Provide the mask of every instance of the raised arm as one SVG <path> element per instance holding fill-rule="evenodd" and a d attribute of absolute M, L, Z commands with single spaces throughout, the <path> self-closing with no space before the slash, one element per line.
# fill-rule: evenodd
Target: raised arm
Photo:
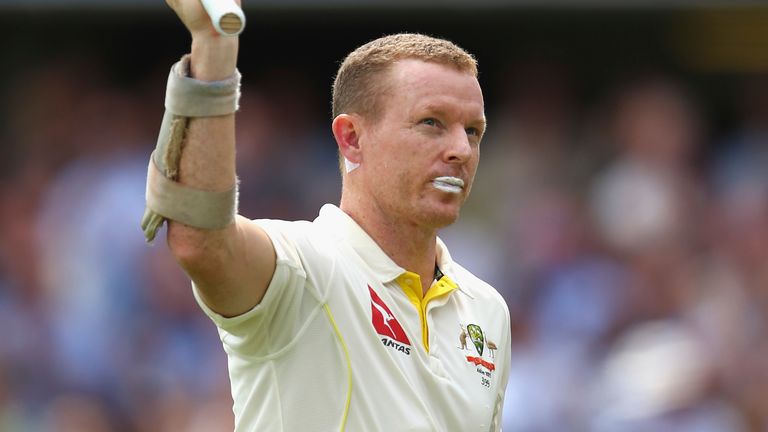
<path fill-rule="evenodd" d="M 195 283 L 203 300 L 211 309 L 224 316 L 235 316 L 247 311 L 260 302 L 274 273 L 275 265 L 275 251 L 265 232 L 244 218 L 237 216 L 233 222 L 221 229 L 200 229 L 172 220 L 168 221 L 168 242 L 172 252 L 180 264 Z M 196 190 L 219 192 L 232 189 L 236 183 L 235 164 L 235 114 L 189 118 L 183 142 L 177 182 Z M 192 37 L 192 43 L 189 75 L 195 79 L 208 82 L 228 79 L 235 74 L 239 42 L 238 37 L 222 36 L 216 33 L 199 0 L 166 0 L 186 26 Z"/>

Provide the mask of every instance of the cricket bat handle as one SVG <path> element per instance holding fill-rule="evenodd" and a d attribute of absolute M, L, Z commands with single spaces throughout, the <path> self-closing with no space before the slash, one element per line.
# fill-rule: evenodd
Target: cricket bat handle
<path fill-rule="evenodd" d="M 204 8 L 210 17 L 214 27 L 219 34 L 226 36 L 235 36 L 240 34 L 245 26 L 245 17 L 243 11 L 234 0 L 200 0 Z"/>

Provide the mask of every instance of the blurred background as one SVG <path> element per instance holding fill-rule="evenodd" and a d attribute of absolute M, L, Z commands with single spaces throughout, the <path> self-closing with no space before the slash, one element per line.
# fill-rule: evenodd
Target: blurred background
<path fill-rule="evenodd" d="M 336 68 L 347 52 L 372 38 L 399 31 L 421 32 L 453 40 L 478 56 L 489 124 L 475 187 L 459 223 L 441 233 L 456 259 L 498 288 L 508 301 L 513 325 L 512 373 L 508 387 L 504 423 L 505 432 L 592 431 L 768 431 L 768 8 L 755 1 L 539 0 L 413 1 L 246 1 L 249 24 L 242 38 L 240 69 L 245 77 L 237 133 L 242 213 L 250 217 L 313 219 L 323 202 L 338 203 L 340 184 L 330 124 L 330 88 Z M 0 0 L 0 397 L 0 431 L 232 431 L 233 423 L 225 357 L 214 327 L 194 303 L 188 281 L 171 259 L 162 239 L 147 246 L 140 231 L 146 163 L 155 142 L 163 110 L 164 86 L 170 65 L 189 49 L 189 37 L 162 1 Z"/>

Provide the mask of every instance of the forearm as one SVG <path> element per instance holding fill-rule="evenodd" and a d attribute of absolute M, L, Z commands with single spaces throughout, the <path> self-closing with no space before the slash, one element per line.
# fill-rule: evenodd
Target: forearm
<path fill-rule="evenodd" d="M 179 183 L 204 190 L 219 191 L 227 190 L 233 187 L 236 181 L 235 166 L 235 117 L 233 113 L 225 116 L 190 118 L 185 138 L 180 164 Z M 204 38 L 200 37 L 193 39 L 191 55 L 190 71 L 193 78 L 203 81 L 214 81 L 229 78 L 235 73 L 238 45 L 238 37 L 209 36 Z"/>
<path fill-rule="evenodd" d="M 229 114 L 220 116 L 189 118 L 183 143 L 177 182 L 195 189 L 218 192 L 232 189 L 236 182 L 235 163 L 235 114 Z M 171 247 L 185 266 L 199 267 L 205 262 L 216 266 L 219 255 L 227 254 L 227 250 L 235 246 L 230 243 L 236 240 L 235 227 L 231 226 L 216 230 L 199 229 L 174 221 L 169 221 L 168 240 Z M 235 73 L 238 44 L 238 38 L 213 35 L 193 38 L 190 62 L 190 74 L 192 78 L 203 81 L 216 81 L 229 78 Z"/>

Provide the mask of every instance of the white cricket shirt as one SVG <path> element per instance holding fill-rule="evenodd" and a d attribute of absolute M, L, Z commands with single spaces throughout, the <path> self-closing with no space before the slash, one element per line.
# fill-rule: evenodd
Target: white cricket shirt
<path fill-rule="evenodd" d="M 277 259 L 275 274 L 261 303 L 245 314 L 232 318 L 223 318 L 205 305 L 195 291 L 198 303 L 217 326 L 228 360 L 237 431 L 363 431 L 367 432 L 424 431 L 499 431 L 503 401 L 510 364 L 510 328 L 508 306 L 494 289 L 451 260 L 445 245 L 438 240 L 438 269 L 444 274 L 422 298 L 419 277 L 398 266 L 350 217 L 334 205 L 324 205 L 316 221 L 253 220 L 266 230 L 275 247 Z"/>

